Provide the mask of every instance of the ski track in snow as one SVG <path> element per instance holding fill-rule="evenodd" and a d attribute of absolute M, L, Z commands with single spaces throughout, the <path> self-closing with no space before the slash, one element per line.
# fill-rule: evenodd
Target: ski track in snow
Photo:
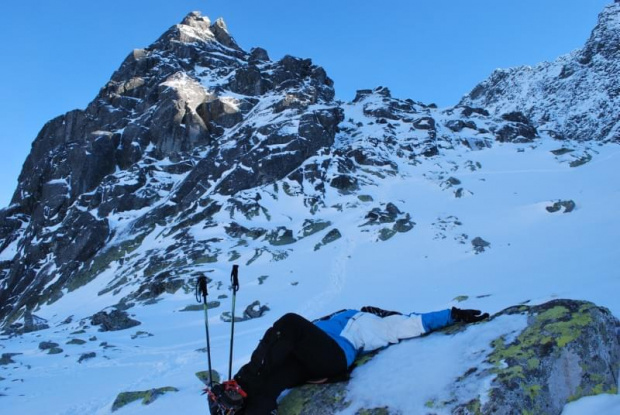
<path fill-rule="evenodd" d="M 328 284 L 326 288 L 322 293 L 307 301 L 305 305 L 299 310 L 301 315 L 308 316 L 317 316 L 321 311 L 325 309 L 325 305 L 341 294 L 345 285 L 348 264 L 355 249 L 356 243 L 352 237 L 346 237 L 344 243 L 344 247 L 339 247 L 339 253 L 334 259 L 331 266 L 331 270 L 329 274 Z"/>

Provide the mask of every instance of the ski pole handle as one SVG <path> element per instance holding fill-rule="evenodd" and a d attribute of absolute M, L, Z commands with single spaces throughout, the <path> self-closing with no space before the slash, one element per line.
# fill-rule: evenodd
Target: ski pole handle
<path fill-rule="evenodd" d="M 202 298 L 202 302 L 207 303 L 206 299 L 208 294 L 207 287 L 207 277 L 203 275 L 198 278 L 198 279 L 196 287 L 196 298 L 198 303 L 201 303 L 201 296 Z"/>
<path fill-rule="evenodd" d="M 231 283 L 233 292 L 235 293 L 239 290 L 240 286 L 239 285 L 238 274 L 238 270 L 239 266 L 234 264 L 232 269 L 231 276 Z"/>

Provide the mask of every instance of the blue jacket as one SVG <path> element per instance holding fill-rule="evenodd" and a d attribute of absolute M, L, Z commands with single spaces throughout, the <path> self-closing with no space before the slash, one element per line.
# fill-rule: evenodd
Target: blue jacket
<path fill-rule="evenodd" d="M 400 340 L 419 336 L 434 330 L 453 324 L 450 309 L 434 312 L 420 314 L 416 313 L 405 315 L 395 312 L 390 312 L 372 307 L 365 307 L 361 310 L 344 310 L 340 311 L 313 323 L 333 338 L 344 351 L 349 366 L 353 363 L 360 353 L 369 352 L 399 342 Z"/>

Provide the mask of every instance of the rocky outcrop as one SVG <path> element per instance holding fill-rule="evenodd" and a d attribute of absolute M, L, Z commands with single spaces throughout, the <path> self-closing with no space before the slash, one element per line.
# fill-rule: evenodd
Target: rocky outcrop
<path fill-rule="evenodd" d="M 111 409 L 112 412 L 116 411 L 129 404 L 137 400 L 141 400 L 142 405 L 149 405 L 155 401 L 159 397 L 171 392 L 178 392 L 178 388 L 168 386 L 166 387 L 154 388 L 149 390 L 124 392 L 119 393 L 113 403 Z"/>
<path fill-rule="evenodd" d="M 99 331 L 115 331 L 127 329 L 141 324 L 140 322 L 129 317 L 127 312 L 120 310 L 112 310 L 111 312 L 101 311 L 92 316 L 91 320 L 91 324 L 95 326 L 100 326 Z"/>
<path fill-rule="evenodd" d="M 136 222 L 132 229 L 139 240 L 158 223 L 178 215 L 181 223 L 193 212 L 190 208 L 206 194 L 218 193 L 232 195 L 242 190 L 275 182 L 289 174 L 320 150 L 332 146 L 343 112 L 332 102 L 334 95 L 333 84 L 324 71 L 309 60 L 287 56 L 277 62 L 270 61 L 266 52 L 258 47 L 248 54 L 237 45 L 221 19 L 213 22 L 194 11 L 147 48 L 133 51 L 87 108 L 70 112 L 49 122 L 38 135 L 23 168 L 11 207 L 1 213 L 2 247 L 18 241 L 21 247 L 12 260 L 1 264 L 0 318 L 15 319 L 38 304 L 58 299 L 65 288 L 74 289 L 92 280 L 116 256 L 101 250 L 114 234 L 109 221 L 125 214 Z M 153 210 L 140 218 L 135 214 L 146 207 Z"/>
<path fill-rule="evenodd" d="M 449 389 L 454 390 L 454 395 L 445 397 L 444 401 L 429 401 L 419 412 L 433 414 L 435 405 L 443 413 L 461 414 L 483 414 L 532 413 L 544 415 L 559 415 L 566 403 L 587 396 L 603 393 L 617 393 L 618 375 L 620 368 L 620 322 L 606 309 L 587 302 L 568 300 L 556 300 L 537 306 L 517 306 L 509 308 L 493 316 L 491 321 L 503 316 L 525 316 L 528 322 L 521 332 L 509 337 L 503 335 L 493 340 L 484 359 L 484 367 L 473 367 L 461 375 Z M 335 413 L 350 406 L 351 402 L 347 397 L 346 382 L 325 385 L 305 385 L 291 391 L 281 402 L 279 412 L 285 415 L 318 415 Z M 363 409 L 356 413 L 392 414 L 398 412 L 387 407 Z M 436 336 L 446 335 L 457 336 L 465 327 L 453 326 L 431 335 Z M 464 401 L 464 390 L 486 391 Z M 373 358 L 381 359 L 381 352 Z M 421 338 L 409 341 L 425 341 Z"/>

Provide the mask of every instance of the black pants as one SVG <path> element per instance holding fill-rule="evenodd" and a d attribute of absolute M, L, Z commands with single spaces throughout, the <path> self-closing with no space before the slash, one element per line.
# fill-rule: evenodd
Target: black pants
<path fill-rule="evenodd" d="M 253 353 L 250 362 L 243 366 L 235 376 L 238 383 L 249 394 L 244 414 L 249 415 L 259 415 L 268 414 L 277 407 L 276 400 L 282 391 L 312 380 L 334 377 L 345 373 L 347 369 L 346 357 L 341 347 L 328 335 L 308 320 L 296 314 L 290 313 L 280 318 L 266 333 Z"/>

